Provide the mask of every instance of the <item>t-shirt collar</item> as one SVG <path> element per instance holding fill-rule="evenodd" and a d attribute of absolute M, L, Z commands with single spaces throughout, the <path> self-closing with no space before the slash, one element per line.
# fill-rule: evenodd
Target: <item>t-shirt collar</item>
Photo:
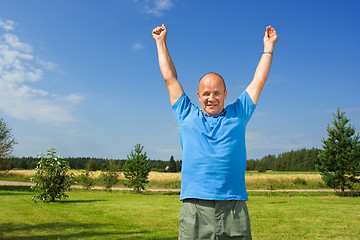
<path fill-rule="evenodd" d="M 216 115 L 211 116 L 209 115 L 201 109 L 202 114 L 206 117 L 217 118 L 221 116 L 224 116 L 226 112 L 226 111 L 225 107 L 222 112 Z"/>

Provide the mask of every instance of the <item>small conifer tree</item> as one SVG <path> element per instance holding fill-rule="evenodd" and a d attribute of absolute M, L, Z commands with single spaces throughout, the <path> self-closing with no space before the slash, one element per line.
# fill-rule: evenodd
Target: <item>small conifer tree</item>
<path fill-rule="evenodd" d="M 176 163 L 173 156 L 172 155 L 169 161 L 168 172 L 177 172 L 177 168 Z"/>
<path fill-rule="evenodd" d="M 360 147 L 359 134 L 355 132 L 355 128 L 352 124 L 347 125 L 350 120 L 346 118 L 345 113 L 341 113 L 339 107 L 336 114 L 334 114 L 333 127 L 328 126 L 327 128 L 328 138 L 322 140 L 323 144 L 323 150 L 321 150 L 318 156 L 319 160 L 319 163 L 316 168 L 321 172 L 322 178 L 327 185 L 335 189 L 340 189 L 345 196 L 345 189 L 349 189 L 353 190 L 355 184 L 360 182 L 359 175 L 360 177 Z"/>
<path fill-rule="evenodd" d="M 81 174 L 78 179 L 79 179 L 79 183 L 83 186 L 83 188 L 88 190 L 93 187 L 93 186 L 95 183 L 94 178 L 93 180 L 92 175 L 89 170 L 90 169 L 86 169 L 86 171 Z"/>
<path fill-rule="evenodd" d="M 140 190 L 145 190 L 145 184 L 148 183 L 148 175 L 150 171 L 149 164 L 147 158 L 146 152 L 142 153 L 143 148 L 144 147 L 139 144 L 138 143 L 135 147 L 127 157 L 127 159 L 123 167 L 123 171 L 125 179 L 124 184 L 129 187 L 133 188 L 136 193 L 140 193 L 142 191 Z"/>
<path fill-rule="evenodd" d="M 115 186 L 119 181 L 119 169 L 117 165 L 115 160 L 110 160 L 109 163 L 109 167 L 108 171 L 101 173 L 100 178 L 100 180 L 104 186 L 106 191 L 111 191 L 113 186 Z"/>

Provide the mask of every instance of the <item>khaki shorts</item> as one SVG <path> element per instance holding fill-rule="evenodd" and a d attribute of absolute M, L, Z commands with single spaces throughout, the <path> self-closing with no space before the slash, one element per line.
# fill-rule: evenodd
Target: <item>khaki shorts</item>
<path fill-rule="evenodd" d="M 185 199 L 182 204 L 179 217 L 179 239 L 182 240 L 204 239 L 209 240 L 214 239 L 218 240 L 223 239 L 252 239 L 251 234 L 250 223 L 248 211 L 245 201 L 238 200 L 220 201 L 193 199 Z"/>

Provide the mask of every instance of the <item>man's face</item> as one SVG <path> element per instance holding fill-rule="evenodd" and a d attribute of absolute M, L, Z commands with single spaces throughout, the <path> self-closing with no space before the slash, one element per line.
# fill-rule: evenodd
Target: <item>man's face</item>
<path fill-rule="evenodd" d="M 208 115 L 213 116 L 219 114 L 223 111 L 224 107 L 224 102 L 226 98 L 227 93 L 223 80 L 216 74 L 211 73 L 206 75 L 200 80 L 197 94 L 203 111 L 207 113 Z"/>

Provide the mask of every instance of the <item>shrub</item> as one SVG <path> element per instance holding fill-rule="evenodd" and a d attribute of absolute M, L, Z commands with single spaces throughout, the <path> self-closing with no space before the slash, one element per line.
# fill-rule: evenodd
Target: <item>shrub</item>
<path fill-rule="evenodd" d="M 72 184 L 73 174 L 68 174 L 69 164 L 60 156 L 56 156 L 56 152 L 55 148 L 49 148 L 46 154 L 43 153 L 39 154 L 39 161 L 35 170 L 34 177 L 30 178 L 31 183 L 32 182 L 36 184 L 31 189 L 38 192 L 38 195 L 33 196 L 32 200 L 36 202 L 40 200 L 43 202 L 53 202 L 56 198 L 60 199 L 69 197 L 65 193 L 65 191 L 70 190 L 71 182 Z"/>
<path fill-rule="evenodd" d="M 95 182 L 93 178 L 92 179 L 90 172 L 89 174 L 89 170 L 85 170 L 87 171 L 83 173 L 79 176 L 79 184 L 83 186 L 83 188 L 88 190 L 93 187 L 93 186 Z"/>
<path fill-rule="evenodd" d="M 305 179 L 297 177 L 298 178 L 294 179 L 293 184 L 298 185 L 303 185 L 303 186 L 307 185 L 307 181 Z"/>
<path fill-rule="evenodd" d="M 3 118 L 0 118 L 0 173 L 5 175 L 10 168 L 11 166 L 9 159 L 11 155 L 13 149 L 13 145 L 17 144 L 17 143 L 14 137 L 12 136 L 10 127 L 9 129 L 6 122 L 5 122 Z"/>
<path fill-rule="evenodd" d="M 100 174 L 100 181 L 107 191 L 111 191 L 111 188 L 116 185 L 119 181 L 119 170 L 114 160 L 111 160 L 109 163 L 109 170 Z"/>

